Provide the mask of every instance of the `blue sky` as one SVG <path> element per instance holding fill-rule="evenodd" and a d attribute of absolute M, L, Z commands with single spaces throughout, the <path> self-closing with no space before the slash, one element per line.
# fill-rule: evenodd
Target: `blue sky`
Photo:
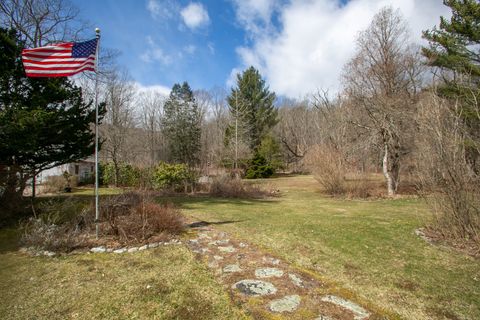
<path fill-rule="evenodd" d="M 195 88 L 208 88 L 218 85 L 224 86 L 233 66 L 239 64 L 239 59 L 235 52 L 235 48 L 246 42 L 244 30 L 237 25 L 234 10 L 230 3 L 217 0 L 200 2 L 202 6 L 208 13 L 209 18 L 207 22 L 191 28 L 186 25 L 180 13 L 181 9 L 186 7 L 192 2 L 184 1 L 172 2 L 158 1 L 158 5 L 171 12 L 155 14 L 148 10 L 148 1 L 130 0 L 119 1 L 111 0 L 104 1 L 76 0 L 75 5 L 80 9 L 82 16 L 101 29 L 102 39 L 102 47 L 118 49 L 121 53 L 118 59 L 119 64 L 126 67 L 133 78 L 144 86 L 159 85 L 170 87 L 176 82 L 187 81 Z"/>
<path fill-rule="evenodd" d="M 118 64 L 127 69 L 135 82 L 146 88 L 161 88 L 165 91 L 177 82 L 188 81 L 193 89 L 209 89 L 215 86 L 230 87 L 234 82 L 234 75 L 252 64 L 259 69 L 269 85 L 277 94 L 294 98 L 301 98 L 319 88 L 337 92 L 341 89 L 340 76 L 343 66 L 353 54 L 355 47 L 355 35 L 367 27 L 373 16 L 382 7 L 388 5 L 399 9 L 411 28 L 412 41 L 421 43 L 421 31 L 432 27 L 438 23 L 440 15 L 449 15 L 448 11 L 439 0 L 280 0 L 197 0 L 193 1 L 175 0 L 72 0 L 80 10 L 81 16 L 102 30 L 102 46 L 119 50 Z"/>

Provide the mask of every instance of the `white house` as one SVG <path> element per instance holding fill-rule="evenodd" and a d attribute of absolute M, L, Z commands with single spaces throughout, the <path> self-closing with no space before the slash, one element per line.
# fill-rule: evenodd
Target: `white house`
<path fill-rule="evenodd" d="M 87 158 L 87 159 L 54 167 L 43 171 L 36 177 L 36 183 L 40 184 L 44 183 L 49 176 L 62 176 L 66 170 L 70 174 L 77 177 L 78 181 L 80 182 L 89 180 L 94 174 L 95 167 L 95 163 L 93 158 Z"/>

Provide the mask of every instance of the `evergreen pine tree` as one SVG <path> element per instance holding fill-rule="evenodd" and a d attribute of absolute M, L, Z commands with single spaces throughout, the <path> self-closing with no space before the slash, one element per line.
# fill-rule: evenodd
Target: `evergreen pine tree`
<path fill-rule="evenodd" d="M 228 97 L 228 101 L 230 112 L 235 119 L 237 117 L 242 128 L 242 132 L 251 150 L 257 152 L 264 137 L 268 134 L 270 130 L 278 121 L 278 113 L 273 104 L 276 97 L 274 92 L 270 92 L 259 72 L 252 66 L 242 73 L 237 75 L 237 87 L 232 89 L 230 96 Z"/>
<path fill-rule="evenodd" d="M 191 89 L 186 81 L 182 85 L 176 84 L 173 86 L 169 98 L 166 102 L 164 108 L 164 116 L 162 122 L 164 133 L 167 139 L 170 152 L 171 159 L 176 162 L 183 163 L 193 166 L 198 162 L 198 154 L 200 150 L 200 140 L 201 134 L 200 123 L 201 123 L 199 107 L 195 100 Z"/>

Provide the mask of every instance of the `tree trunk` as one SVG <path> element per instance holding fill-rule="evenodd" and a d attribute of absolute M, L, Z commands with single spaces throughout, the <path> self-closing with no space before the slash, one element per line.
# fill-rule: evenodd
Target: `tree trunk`
<path fill-rule="evenodd" d="M 387 142 L 384 145 L 385 148 L 383 160 L 383 173 L 386 179 L 387 183 L 388 196 L 394 196 L 396 193 L 398 188 L 399 176 L 400 162 L 397 154 L 390 151 Z"/>

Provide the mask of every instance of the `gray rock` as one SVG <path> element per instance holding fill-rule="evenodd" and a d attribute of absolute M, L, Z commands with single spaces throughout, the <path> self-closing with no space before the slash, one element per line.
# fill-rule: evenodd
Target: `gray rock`
<path fill-rule="evenodd" d="M 248 246 L 248 245 L 242 242 L 240 242 L 239 245 L 240 248 L 244 248 Z"/>
<path fill-rule="evenodd" d="M 275 265 L 279 265 L 280 264 L 280 260 L 278 259 L 273 258 L 269 257 L 263 257 L 262 260 L 267 263 Z"/>
<path fill-rule="evenodd" d="M 322 315 L 320 315 L 320 316 L 314 319 L 315 320 L 334 320 L 334 319 L 328 316 Z"/>
<path fill-rule="evenodd" d="M 157 248 L 160 244 L 159 242 L 156 242 L 148 244 L 148 248 Z"/>
<path fill-rule="evenodd" d="M 238 264 L 233 264 L 231 265 L 227 265 L 223 268 L 223 272 L 226 273 L 230 273 L 241 272 L 242 270 Z"/>
<path fill-rule="evenodd" d="M 187 243 L 194 245 L 198 244 L 199 243 L 198 239 L 191 239 L 187 241 L 189 242 Z"/>
<path fill-rule="evenodd" d="M 140 247 L 137 249 L 140 251 L 146 250 L 148 247 L 148 245 L 144 245 Z"/>
<path fill-rule="evenodd" d="M 127 249 L 125 248 L 119 248 L 121 249 L 117 249 L 112 252 L 118 254 L 119 254 L 127 252 Z"/>
<path fill-rule="evenodd" d="M 137 252 L 138 251 L 138 247 L 132 247 L 127 250 L 128 253 Z"/>
<path fill-rule="evenodd" d="M 242 280 L 234 284 L 232 288 L 238 290 L 244 294 L 254 296 L 263 296 L 268 295 L 275 294 L 277 291 L 276 287 L 272 284 L 268 282 L 257 280 L 252 280 L 246 279 L 248 280 Z"/>
<path fill-rule="evenodd" d="M 328 295 L 321 298 L 321 301 L 332 303 L 336 305 L 340 306 L 354 313 L 354 320 L 361 320 L 365 319 L 370 316 L 370 313 L 360 306 L 351 301 L 336 296 L 330 295 Z"/>
<path fill-rule="evenodd" d="M 278 277 L 282 277 L 284 273 L 282 270 L 275 268 L 261 268 L 255 270 L 255 276 L 258 278 L 263 278 Z"/>
<path fill-rule="evenodd" d="M 227 233 L 223 232 L 219 232 L 221 233 L 217 233 L 219 234 L 217 235 L 219 238 L 223 238 L 227 236 Z"/>
<path fill-rule="evenodd" d="M 210 242 L 209 245 L 217 245 L 215 246 L 222 245 L 227 245 L 229 243 L 229 239 L 226 239 L 222 240 L 218 240 Z"/>
<path fill-rule="evenodd" d="M 288 275 L 289 277 L 292 281 L 297 287 L 304 288 L 303 281 L 300 277 L 295 274 L 289 273 Z"/>
<path fill-rule="evenodd" d="M 112 253 L 114 249 L 112 248 L 107 248 L 106 251 L 108 253 Z"/>
<path fill-rule="evenodd" d="M 232 246 L 223 247 L 219 246 L 218 249 L 219 251 L 228 253 L 232 253 L 236 251 L 236 249 Z"/>
<path fill-rule="evenodd" d="M 218 261 L 219 260 L 223 260 L 224 258 L 222 256 L 214 255 L 213 258 Z"/>
<path fill-rule="evenodd" d="M 43 255 L 50 257 L 52 257 L 56 255 L 56 253 L 51 251 L 45 251 L 44 250 Z"/>
<path fill-rule="evenodd" d="M 90 249 L 90 252 L 95 253 L 102 253 L 106 252 L 106 248 L 103 246 L 98 246 L 100 247 L 95 247 Z"/>
<path fill-rule="evenodd" d="M 201 233 L 197 236 L 201 239 L 210 239 L 212 238 L 208 235 L 204 233 Z"/>
<path fill-rule="evenodd" d="M 269 308 L 272 312 L 276 312 L 280 313 L 285 312 L 291 312 L 297 309 L 300 303 L 301 299 L 299 295 L 288 295 L 283 298 L 275 300 L 274 300 L 269 304 Z"/>

